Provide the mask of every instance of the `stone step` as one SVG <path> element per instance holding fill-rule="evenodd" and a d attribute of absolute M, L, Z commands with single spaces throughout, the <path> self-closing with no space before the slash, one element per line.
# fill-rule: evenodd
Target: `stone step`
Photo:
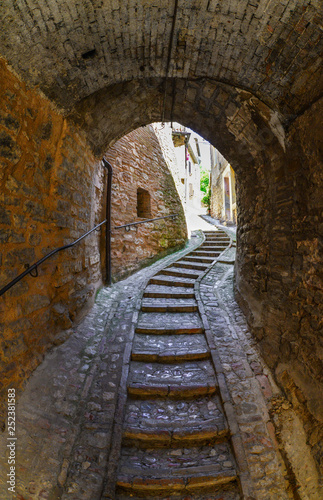
<path fill-rule="evenodd" d="M 205 235 L 206 239 L 229 239 L 231 238 L 227 235 L 223 234 L 214 234 L 212 235 Z"/>
<path fill-rule="evenodd" d="M 163 275 L 165 276 L 158 275 L 160 276 L 155 276 L 149 280 L 149 284 L 160 285 L 170 285 L 174 287 L 179 287 L 194 288 L 195 279 L 180 277 L 173 276 L 169 276 Z"/>
<path fill-rule="evenodd" d="M 206 241 L 209 242 L 218 242 L 220 243 L 230 241 L 230 238 L 226 237 L 222 237 L 216 236 L 218 237 L 206 237 L 203 243 L 202 244 Z"/>
<path fill-rule="evenodd" d="M 212 246 L 222 248 L 224 247 L 225 249 L 229 244 L 231 242 L 219 241 L 210 241 L 206 240 L 201 246 Z M 201 248 L 200 246 L 199 248 Z"/>
<path fill-rule="evenodd" d="M 218 231 L 214 232 L 203 232 L 205 236 L 209 236 L 213 237 L 211 236 L 222 237 L 229 237 L 229 235 L 224 231 Z"/>
<path fill-rule="evenodd" d="M 236 482 L 232 482 L 227 484 L 214 487 L 212 487 L 212 492 L 207 488 L 202 491 L 196 492 L 189 492 L 184 490 L 183 493 L 175 492 L 167 494 L 167 496 L 160 496 L 158 493 L 154 494 L 148 490 L 147 495 L 143 494 L 136 496 L 133 493 L 129 492 L 118 491 L 115 496 L 115 500 L 138 500 L 148 496 L 150 500 L 220 500 L 241 500 L 241 497 L 238 486 Z"/>
<path fill-rule="evenodd" d="M 160 336 L 141 334 L 135 334 L 131 357 L 132 360 L 139 361 L 166 363 L 170 363 L 197 360 L 204 360 L 209 358 L 210 354 L 204 334 L 184 335 L 164 335 Z"/>
<path fill-rule="evenodd" d="M 148 285 L 145 290 L 143 296 L 145 298 L 167 298 L 182 299 L 186 299 L 195 298 L 195 293 L 191 288 L 185 287 L 180 287 L 157 285 Z"/>
<path fill-rule="evenodd" d="M 144 398 L 151 397 L 188 398 L 202 396 L 215 393 L 217 389 L 217 383 L 212 363 L 208 360 L 196 361 L 170 364 L 150 363 L 132 361 L 130 365 L 130 370 L 128 380 L 128 395 Z"/>
<path fill-rule="evenodd" d="M 226 247 L 228 246 L 230 242 L 229 241 L 207 240 L 202 244 L 202 246 L 207 245 L 211 245 L 215 246 Z"/>
<path fill-rule="evenodd" d="M 171 447 L 210 443 L 228 438 L 228 430 L 227 423 L 222 411 L 219 397 L 215 395 L 191 400 L 175 401 L 166 399 L 128 400 L 126 407 L 125 426 L 123 437 L 124 444 L 128 446 L 151 447 L 167 446 Z"/>
<path fill-rule="evenodd" d="M 203 242 L 199 248 L 201 248 L 201 246 L 205 246 L 205 245 L 217 247 L 224 247 L 228 246 L 229 242 L 221 241 L 213 240 L 215 241 L 209 241 L 207 240 Z"/>
<path fill-rule="evenodd" d="M 142 303 L 141 310 L 144 312 L 194 312 L 198 310 L 197 303 L 195 299 L 168 298 L 143 298 Z"/>
<path fill-rule="evenodd" d="M 203 333 L 204 331 L 201 319 L 198 313 L 147 313 L 143 312 L 140 313 L 138 323 L 136 329 L 136 333 L 149 334 L 188 334 Z"/>
<path fill-rule="evenodd" d="M 181 260 L 173 264 L 173 266 L 177 268 L 177 267 L 186 269 L 190 269 L 197 270 L 201 272 L 202 272 L 207 269 L 208 266 L 201 263 L 199 263 L 193 260 L 194 259 L 190 260 L 188 257 L 184 259 L 186 260 Z"/>
<path fill-rule="evenodd" d="M 219 255 L 228 247 L 221 247 L 205 246 L 201 246 L 199 250 L 200 251 L 204 251 L 217 253 Z"/>
<path fill-rule="evenodd" d="M 228 246 L 229 242 L 228 243 L 222 242 L 224 243 L 216 242 L 211 242 L 205 241 L 199 248 L 205 247 L 222 248 L 226 248 Z"/>
<path fill-rule="evenodd" d="M 203 250 L 196 250 L 190 255 L 211 257 L 215 259 L 218 255 L 219 256 L 222 251 L 222 249 L 220 250 L 215 250 L 215 251 L 211 249 Z"/>
<path fill-rule="evenodd" d="M 230 240 L 211 239 L 207 239 L 201 244 L 203 245 L 207 243 L 209 244 L 220 245 L 225 245 L 225 246 L 229 244 L 230 242 Z"/>
<path fill-rule="evenodd" d="M 193 279 L 197 279 L 202 271 L 197 271 L 181 268 L 171 267 L 169 267 L 159 271 L 158 276 L 165 275 L 169 276 L 186 278 Z"/>
<path fill-rule="evenodd" d="M 206 240 L 230 240 L 230 237 L 225 235 L 206 235 Z"/>
<path fill-rule="evenodd" d="M 122 490 L 137 495 L 180 493 L 198 494 L 201 489 L 211 489 L 226 484 L 237 481 L 237 477 L 234 460 L 227 443 L 216 443 L 210 446 L 169 449 L 155 449 L 144 450 L 132 447 L 124 447 L 120 458 L 117 485 L 118 490 Z"/>
<path fill-rule="evenodd" d="M 192 254 L 190 254 L 182 260 L 184 261 L 193 262 L 200 263 L 198 262 L 204 263 L 209 265 L 213 262 L 215 258 L 213 257 L 202 257 L 194 256 L 193 252 Z M 207 265 L 206 267 L 208 267 Z"/>

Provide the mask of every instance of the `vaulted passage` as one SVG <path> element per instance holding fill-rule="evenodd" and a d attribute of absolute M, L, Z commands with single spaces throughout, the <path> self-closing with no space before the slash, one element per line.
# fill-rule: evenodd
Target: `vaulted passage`
<path fill-rule="evenodd" d="M 232 0 L 227 2 L 204 0 L 149 2 L 144 0 L 62 1 L 31 0 L 16 3 L 6 0 L 0 6 L 2 25 L 0 36 L 0 169 L 0 238 L 1 286 L 58 246 L 67 245 L 105 218 L 107 172 L 101 161 L 103 156 L 109 157 L 122 137 L 154 122 L 177 121 L 201 134 L 225 156 L 235 170 L 238 226 L 234 285 L 235 295 L 247 319 L 252 335 L 275 381 L 293 409 L 309 446 L 316 473 L 322 472 L 323 413 L 322 316 L 322 3 L 317 0 Z M 44 264 L 36 281 L 29 276 L 1 297 L 0 310 L 2 393 L 14 385 L 18 392 L 52 346 L 67 341 L 74 327 L 91 308 L 97 291 L 105 281 L 105 228 L 75 246 Z M 155 207 L 162 206 L 163 215 L 170 215 L 172 206 L 179 206 L 178 220 L 169 220 L 154 233 L 153 250 L 134 256 L 126 245 L 119 247 L 117 234 L 111 248 L 119 263 L 111 270 L 115 280 L 130 273 L 160 251 L 179 250 L 186 236 L 180 204 L 166 168 L 157 169 L 159 187 L 151 189 L 144 177 L 135 176 L 125 162 L 116 169 L 123 183 L 136 180 L 135 195 L 128 204 L 139 218 L 158 214 Z M 124 215 L 128 209 L 124 197 L 120 211 Z M 142 138 L 149 136 L 149 127 L 145 127 Z M 125 270 L 118 265 L 125 255 Z M 129 222 L 122 219 L 114 225 Z M 296 441 L 285 446 L 296 447 Z"/>

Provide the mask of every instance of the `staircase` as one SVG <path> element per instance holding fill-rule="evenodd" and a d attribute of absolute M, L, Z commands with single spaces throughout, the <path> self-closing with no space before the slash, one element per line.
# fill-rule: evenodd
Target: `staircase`
<path fill-rule="evenodd" d="M 236 500 L 241 498 L 235 462 L 230 445 L 230 434 L 220 397 L 216 374 L 194 292 L 195 281 L 214 261 L 229 244 L 230 239 L 222 230 L 205 231 L 205 241 L 200 247 L 151 278 L 144 292 L 133 342 L 127 388 L 127 398 L 122 439 L 121 455 L 118 464 L 115 498 L 121 500 L 140 498 Z"/>

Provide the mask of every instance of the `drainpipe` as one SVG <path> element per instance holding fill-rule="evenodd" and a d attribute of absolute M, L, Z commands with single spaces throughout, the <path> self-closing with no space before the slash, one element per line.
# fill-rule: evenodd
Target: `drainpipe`
<path fill-rule="evenodd" d="M 108 161 L 103 157 L 103 165 L 107 170 L 107 182 L 106 215 L 106 274 L 105 283 L 110 286 L 111 283 L 111 207 L 112 179 L 113 171 L 112 167 Z"/>
<path fill-rule="evenodd" d="M 184 138 L 185 150 L 185 203 L 187 207 L 189 196 L 189 181 L 188 162 L 187 158 L 188 154 L 188 144 L 190 137 L 191 134 L 189 133 L 185 133 L 185 140 Z"/>

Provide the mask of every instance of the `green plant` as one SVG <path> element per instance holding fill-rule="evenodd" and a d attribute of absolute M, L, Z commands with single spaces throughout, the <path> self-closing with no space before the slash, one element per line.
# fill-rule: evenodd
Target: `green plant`
<path fill-rule="evenodd" d="M 200 183 L 200 190 L 205 193 L 207 193 L 209 186 L 210 179 L 209 178 L 209 172 L 202 169 L 201 168 Z"/>
<path fill-rule="evenodd" d="M 212 190 L 208 189 L 207 193 L 203 196 L 201 200 L 202 204 L 206 205 L 208 208 L 208 209 L 210 208 L 211 196 L 211 191 Z"/>

